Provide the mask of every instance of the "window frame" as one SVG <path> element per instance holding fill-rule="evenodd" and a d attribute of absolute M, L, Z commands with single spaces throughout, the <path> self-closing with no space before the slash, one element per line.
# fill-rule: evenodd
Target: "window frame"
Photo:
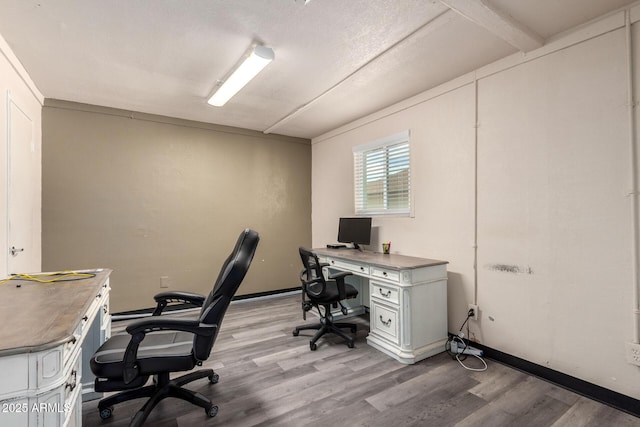
<path fill-rule="evenodd" d="M 354 174 L 354 211 L 356 216 L 414 216 L 413 204 L 413 187 L 411 183 L 411 173 L 412 169 L 410 131 L 406 130 L 365 144 L 353 146 Z M 406 181 L 403 185 L 407 187 L 406 193 L 407 205 L 400 208 L 393 208 L 388 205 L 394 199 L 389 197 L 389 180 L 394 175 L 392 167 L 390 172 L 389 155 L 391 151 L 393 155 L 393 150 L 406 143 L 406 157 L 395 156 L 396 160 L 406 163 L 407 176 Z M 382 207 L 366 207 L 367 186 L 365 181 L 367 170 L 375 170 L 382 178 Z M 367 155 L 382 156 L 380 164 L 371 163 L 367 167 L 366 160 Z M 383 153 L 375 153 L 381 151 Z"/>

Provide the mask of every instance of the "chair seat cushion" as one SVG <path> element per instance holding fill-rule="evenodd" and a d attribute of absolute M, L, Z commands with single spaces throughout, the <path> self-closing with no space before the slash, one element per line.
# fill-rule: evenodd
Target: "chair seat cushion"
<path fill-rule="evenodd" d="M 321 292 L 322 289 L 322 285 L 317 283 L 309 286 L 308 296 L 312 301 L 320 303 L 330 303 L 340 301 L 337 284 L 335 281 L 327 281 L 325 292 L 319 296 L 315 296 L 312 294 Z M 358 293 L 356 288 L 349 284 L 345 283 L 345 291 L 347 299 L 357 297 Z"/>
<path fill-rule="evenodd" d="M 194 337 L 192 333 L 171 331 L 160 331 L 147 334 L 138 349 L 137 363 L 140 375 L 156 374 L 162 372 L 170 372 L 191 370 L 196 365 L 196 361 L 192 354 Z M 131 339 L 131 335 L 125 332 L 114 335 L 103 344 L 95 353 L 90 362 L 91 368 L 96 377 L 120 379 L 123 374 L 123 360 L 125 351 Z"/>

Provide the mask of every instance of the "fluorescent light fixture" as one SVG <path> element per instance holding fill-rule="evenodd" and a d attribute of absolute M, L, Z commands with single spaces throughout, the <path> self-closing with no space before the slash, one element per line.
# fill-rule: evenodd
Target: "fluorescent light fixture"
<path fill-rule="evenodd" d="M 248 56 L 233 73 L 229 76 L 208 101 L 209 104 L 215 106 L 222 106 L 239 91 L 265 67 L 274 59 L 274 53 L 272 49 L 264 46 L 258 45 L 253 48 Z"/>

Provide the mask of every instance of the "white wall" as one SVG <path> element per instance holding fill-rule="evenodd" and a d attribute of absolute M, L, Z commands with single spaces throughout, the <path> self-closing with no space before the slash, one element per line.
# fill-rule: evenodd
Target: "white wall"
<path fill-rule="evenodd" d="M 448 291 L 450 300 L 471 300 L 470 289 L 463 284 L 473 282 L 474 170 L 474 103 L 467 100 L 473 100 L 474 92 L 473 85 L 467 85 L 407 110 L 393 114 L 312 146 L 312 240 L 315 247 L 336 241 L 339 216 L 353 215 L 353 164 L 352 147 L 410 128 L 412 165 L 411 180 L 414 190 L 415 217 L 374 218 L 371 249 L 379 252 L 383 241 L 392 241 L 392 252 L 450 261 Z M 449 319 L 450 324 L 460 318 L 460 312 L 454 310 Z"/>
<path fill-rule="evenodd" d="M 394 253 L 449 260 L 448 305 L 450 331 L 456 331 L 465 318 L 468 303 L 479 303 L 481 319 L 471 324 L 472 338 L 490 347 L 639 399 L 640 369 L 625 362 L 625 343 L 634 340 L 632 249 L 631 172 L 624 12 L 575 32 L 525 56 L 518 54 L 313 140 L 312 150 L 312 237 L 315 248 L 336 240 L 337 217 L 353 214 L 352 147 L 406 129 L 411 129 L 415 218 L 375 218 L 377 237 L 370 248 L 379 251 L 380 242 L 391 240 Z M 474 234 L 477 229 L 477 284 L 474 279 Z M 634 29 L 636 66 L 640 55 L 638 29 Z"/>
<path fill-rule="evenodd" d="M 478 280 L 480 285 L 478 302 L 484 313 L 479 329 L 482 340 L 513 355 L 519 356 L 593 382 L 605 380 L 616 386 L 611 377 L 622 378 L 638 370 L 622 362 L 616 369 L 609 361 L 624 361 L 624 342 L 631 339 L 632 323 L 630 304 L 632 276 L 629 254 L 632 233 L 628 194 L 629 170 L 627 128 L 624 30 L 620 29 L 599 37 L 483 79 L 479 84 L 478 179 Z M 501 272 L 495 265 L 515 266 L 520 273 Z M 637 393 L 637 384 L 625 384 Z M 611 371 L 600 379 L 606 369 Z"/>
<path fill-rule="evenodd" d="M 43 98 L 25 70 L 15 56 L 4 39 L 0 35 L 0 277 L 6 277 L 9 269 L 8 262 L 8 240 L 7 219 L 8 213 L 7 200 L 8 180 L 7 173 L 7 138 L 8 134 L 7 129 L 8 118 L 7 105 L 7 98 L 10 94 L 11 100 L 28 114 L 29 118 L 33 120 L 35 163 L 27 165 L 14 165 L 14 167 L 26 168 L 30 171 L 32 180 L 29 184 L 30 188 L 15 188 L 14 190 L 26 194 L 33 195 L 33 213 L 29 220 L 31 221 L 28 227 L 33 234 L 33 239 L 30 245 L 31 250 L 21 254 L 21 265 L 29 265 L 31 270 L 22 272 L 40 271 L 41 262 L 41 138 L 41 117 Z"/>

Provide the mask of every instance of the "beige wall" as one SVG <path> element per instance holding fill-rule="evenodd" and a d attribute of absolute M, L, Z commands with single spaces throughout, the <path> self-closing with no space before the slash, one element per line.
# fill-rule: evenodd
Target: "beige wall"
<path fill-rule="evenodd" d="M 471 322 L 471 338 L 487 346 L 639 399 L 640 368 L 626 363 L 625 344 L 637 340 L 634 331 L 634 277 L 632 196 L 629 128 L 632 122 L 628 111 L 627 52 L 623 12 L 557 40 L 536 51 L 511 57 L 312 140 L 313 246 L 335 241 L 338 216 L 353 214 L 353 186 L 340 183 L 352 183 L 352 147 L 407 129 L 411 130 L 412 176 L 415 217 L 374 218 L 374 239 L 371 249 L 379 251 L 381 241 L 393 241 L 393 252 L 449 260 L 448 299 L 449 331 L 456 332 L 465 319 L 469 302 L 479 304 L 480 320 Z M 640 57 L 640 37 L 637 27 L 633 31 L 635 65 Z M 336 203 L 315 208 L 328 196 Z M 474 261 L 474 247 L 477 243 L 477 265 Z M 333 174 L 320 173 L 331 166 Z"/>
<path fill-rule="evenodd" d="M 261 242 L 249 274 L 238 291 L 239 295 L 263 292 L 298 286 L 299 261 L 296 247 L 310 244 L 310 146 L 308 140 L 262 134 L 257 132 L 65 102 L 47 100 L 43 112 L 43 268 L 49 270 L 109 267 L 115 270 L 112 276 L 112 312 L 118 312 L 154 306 L 152 296 L 160 291 L 160 276 L 168 276 L 171 289 L 207 293 L 241 230 L 248 226 L 260 232 Z"/>

